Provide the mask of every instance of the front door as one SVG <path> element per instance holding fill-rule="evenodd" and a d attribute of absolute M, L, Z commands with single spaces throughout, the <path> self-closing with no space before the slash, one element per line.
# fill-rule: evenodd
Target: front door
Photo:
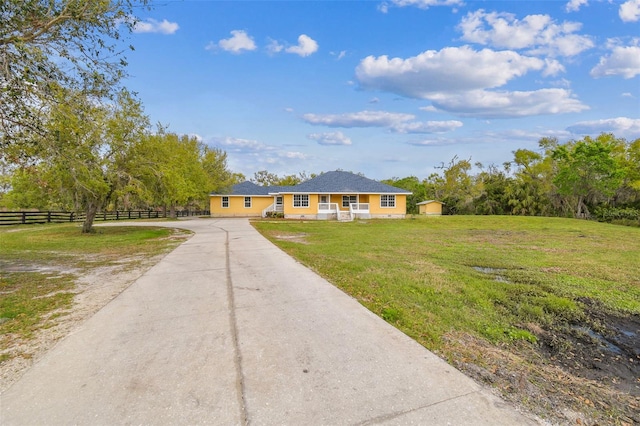
<path fill-rule="evenodd" d="M 276 211 L 278 212 L 282 212 L 283 210 L 283 197 L 281 196 L 277 196 L 276 199 Z"/>

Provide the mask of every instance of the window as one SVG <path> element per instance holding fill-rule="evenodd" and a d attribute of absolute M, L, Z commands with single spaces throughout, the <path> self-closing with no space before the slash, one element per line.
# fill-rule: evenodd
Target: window
<path fill-rule="evenodd" d="M 307 194 L 294 194 L 293 197 L 293 206 L 296 207 L 309 207 L 309 195 Z"/>
<path fill-rule="evenodd" d="M 222 203 L 222 208 L 228 208 L 229 206 L 229 197 L 227 196 L 223 196 L 221 201 Z"/>
<path fill-rule="evenodd" d="M 251 197 L 244 197 L 244 207 L 247 208 L 251 208 Z"/>
<path fill-rule="evenodd" d="M 357 203 L 357 196 L 355 195 L 343 195 L 342 200 L 342 207 L 350 207 L 348 206 L 352 203 Z"/>
<path fill-rule="evenodd" d="M 396 206 L 395 201 L 396 201 L 395 196 L 395 194 L 391 195 L 381 195 L 381 199 L 380 203 L 381 207 L 383 207 L 392 208 Z"/>
<path fill-rule="evenodd" d="M 326 195 L 320 195 L 320 203 L 326 203 L 330 202 L 328 200 L 328 196 Z"/>

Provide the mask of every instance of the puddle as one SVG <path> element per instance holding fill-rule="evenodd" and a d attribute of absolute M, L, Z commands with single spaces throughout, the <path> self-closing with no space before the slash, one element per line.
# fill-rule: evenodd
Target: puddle
<path fill-rule="evenodd" d="M 495 281 L 505 283 L 510 283 L 510 282 L 507 278 L 500 274 L 505 271 L 507 270 L 505 269 L 495 268 L 474 266 L 473 269 L 484 274 L 491 275 L 494 277 Z"/>
<path fill-rule="evenodd" d="M 622 354 L 622 349 L 609 341 L 598 333 L 594 332 L 591 328 L 582 326 L 575 326 L 571 329 L 587 334 L 590 337 L 594 339 L 599 342 L 599 344 L 605 348 L 610 352 L 617 354 Z M 634 332 L 630 334 L 635 334 Z"/>

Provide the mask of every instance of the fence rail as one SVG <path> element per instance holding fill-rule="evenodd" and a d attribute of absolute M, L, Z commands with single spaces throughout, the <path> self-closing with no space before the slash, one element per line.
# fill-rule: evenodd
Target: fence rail
<path fill-rule="evenodd" d="M 52 223 L 77 222 L 84 221 L 87 214 L 74 212 L 58 211 L 0 211 L 0 226 L 5 225 L 37 224 Z M 169 216 L 167 212 L 151 210 L 131 210 L 129 211 L 114 211 L 110 212 L 106 211 L 97 213 L 94 221 L 123 220 L 146 219 L 165 218 Z M 209 211 L 191 210 L 176 211 L 177 217 L 209 215 Z"/>

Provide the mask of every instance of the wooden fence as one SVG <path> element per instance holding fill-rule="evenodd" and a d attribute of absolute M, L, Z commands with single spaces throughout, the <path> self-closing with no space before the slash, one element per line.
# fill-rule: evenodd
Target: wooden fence
<path fill-rule="evenodd" d="M 0 225 L 40 224 L 49 223 L 80 222 L 85 220 L 87 214 L 81 213 L 58 211 L 0 211 Z M 151 210 L 133 210 L 127 211 L 100 212 L 96 214 L 95 221 L 122 220 L 147 219 L 166 218 L 168 216 L 167 212 Z M 191 211 L 185 210 L 176 212 L 177 217 L 209 215 L 209 211 Z"/>

